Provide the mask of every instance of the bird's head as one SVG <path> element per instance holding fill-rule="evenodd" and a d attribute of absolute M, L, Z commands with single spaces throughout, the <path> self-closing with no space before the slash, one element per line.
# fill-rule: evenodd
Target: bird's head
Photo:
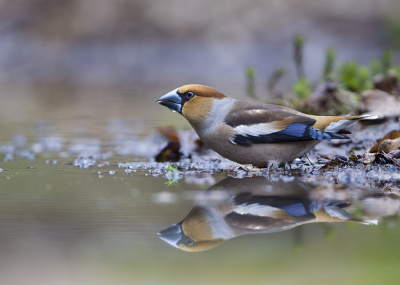
<path fill-rule="evenodd" d="M 205 209 L 200 207 L 195 207 L 181 223 L 177 224 L 173 224 L 168 228 L 158 233 L 159 238 L 173 246 L 182 250 L 192 252 L 204 251 L 213 248 L 226 240 L 219 238 L 214 238 L 212 227 Z"/>
<path fill-rule="evenodd" d="M 170 92 L 159 98 L 156 102 L 162 105 L 168 107 L 171 111 L 180 113 L 193 125 L 200 124 L 204 119 L 210 115 L 214 101 L 215 100 L 220 100 L 226 98 L 226 96 L 213 88 L 202 85 L 194 84 L 185 85 Z"/>

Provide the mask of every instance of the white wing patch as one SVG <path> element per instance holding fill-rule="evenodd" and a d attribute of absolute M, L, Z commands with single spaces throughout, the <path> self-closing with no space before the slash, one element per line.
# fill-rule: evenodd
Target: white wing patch
<path fill-rule="evenodd" d="M 234 128 L 233 128 L 235 132 L 233 137 L 230 138 L 231 143 L 236 144 L 237 144 L 234 140 L 235 135 L 241 135 L 246 137 L 251 136 L 256 136 L 268 135 L 272 133 L 281 131 L 285 128 L 280 128 L 276 126 L 277 125 L 272 122 L 270 123 L 262 123 L 250 125 L 240 125 Z M 261 113 L 265 112 L 265 110 L 261 110 L 255 109 L 257 110 L 251 110 L 247 112 L 251 112 L 256 113 Z"/>
<path fill-rule="evenodd" d="M 253 109 L 255 110 L 250 110 L 247 112 L 253 112 L 259 114 L 263 113 L 264 112 L 266 111 L 263 109 Z"/>
<path fill-rule="evenodd" d="M 274 127 L 269 123 L 260 123 L 262 124 L 246 125 L 240 125 L 234 128 L 235 132 L 238 134 L 245 136 L 249 135 L 254 136 L 267 135 L 282 130 Z"/>
<path fill-rule="evenodd" d="M 265 205 L 252 204 L 250 205 L 240 205 L 236 207 L 234 211 L 239 214 L 244 215 L 248 214 L 256 216 L 265 217 L 275 216 L 274 215 L 274 213 L 282 211 L 286 213 L 285 211 L 280 209 Z"/>
<path fill-rule="evenodd" d="M 241 135 L 246 137 L 250 135 L 251 136 L 257 136 L 266 135 L 282 130 L 272 126 L 274 125 L 270 123 L 259 123 L 261 124 L 245 125 L 241 125 L 234 127 L 235 135 Z M 266 112 L 266 110 L 262 109 L 255 109 L 251 110 L 247 110 L 243 112 L 250 114 L 248 115 L 257 114 L 261 114 Z M 234 136 L 230 138 L 231 143 L 236 144 L 237 144 L 234 140 Z"/>

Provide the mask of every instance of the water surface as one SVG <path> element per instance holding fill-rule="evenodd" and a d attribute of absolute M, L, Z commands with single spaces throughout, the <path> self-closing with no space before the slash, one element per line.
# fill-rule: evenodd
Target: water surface
<path fill-rule="evenodd" d="M 375 284 L 379 282 L 392 283 L 400 277 L 400 255 L 399 198 L 381 191 L 387 181 L 382 181 L 378 167 L 374 167 L 369 178 L 344 180 L 345 172 L 321 176 L 306 172 L 299 176 L 297 172 L 273 172 L 269 181 L 264 172 L 254 174 L 238 172 L 229 175 L 221 168 L 226 168 L 227 162 L 215 160 L 204 162 L 180 161 L 178 171 L 168 167 L 167 163 L 148 162 L 153 158 L 143 156 L 142 145 L 155 152 L 163 141 L 155 132 L 156 126 L 163 123 L 124 118 L 103 119 L 101 125 L 96 118 L 79 125 L 79 120 L 52 120 L 25 122 L 19 133 L 5 133 L 1 144 L 0 181 L 0 284 L 202 284 L 206 283 L 237 284 L 247 283 L 262 284 L 269 282 L 280 284 Z M 230 203 L 235 199 L 250 209 L 253 202 L 262 201 L 279 212 L 269 221 L 268 230 L 263 230 L 264 222 L 273 211 L 259 211 L 263 216 L 257 223 L 247 221 L 248 216 L 230 220 L 220 214 L 216 228 L 222 227 L 221 221 L 239 229 L 223 241 L 205 251 L 186 252 L 167 243 L 157 235 L 174 223 L 181 223 L 193 209 L 213 209 L 221 214 L 227 207 L 232 214 L 235 210 Z M 336 220 L 326 214 L 329 207 L 336 209 Z M 316 211 L 325 212 L 325 220 L 320 217 L 316 223 Z M 8 130 L 19 129 L 11 124 Z M 245 207 L 235 213 L 245 213 Z"/>

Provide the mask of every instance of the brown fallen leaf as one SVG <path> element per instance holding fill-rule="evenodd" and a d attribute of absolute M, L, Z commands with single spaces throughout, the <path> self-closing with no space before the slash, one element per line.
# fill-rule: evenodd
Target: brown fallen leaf
<path fill-rule="evenodd" d="M 166 161 L 174 162 L 178 162 L 181 156 L 180 149 L 180 142 L 178 141 L 170 141 L 165 148 L 160 151 L 154 159 L 158 162 L 168 162 Z"/>
<path fill-rule="evenodd" d="M 172 126 L 168 126 L 166 127 L 162 127 L 158 129 L 159 133 L 161 134 L 169 140 L 174 141 L 178 141 L 179 143 L 179 139 L 177 130 L 173 127 Z"/>
<path fill-rule="evenodd" d="M 169 126 L 167 127 L 158 128 L 158 132 L 162 135 L 168 140 L 168 144 L 154 157 L 157 162 L 166 162 L 168 161 L 175 162 L 179 161 L 182 157 L 187 157 L 191 156 L 195 152 L 200 152 L 206 148 L 203 142 L 199 139 L 197 135 L 193 135 L 195 132 L 184 132 L 176 130 L 174 127 Z"/>
<path fill-rule="evenodd" d="M 397 140 L 398 139 L 400 138 L 400 131 L 396 130 L 393 130 L 384 135 L 384 137 L 380 140 L 373 146 L 371 148 L 369 151 L 369 153 L 378 153 L 378 152 L 382 153 L 382 150 L 384 150 L 386 154 L 387 153 L 398 148 L 399 148 L 399 146 L 395 147 L 393 147 L 400 143 L 400 140 L 398 143 Z M 385 142 L 380 151 L 380 149 L 379 149 L 382 143 L 387 140 L 389 141 Z M 395 141 L 397 142 L 392 143 L 391 141 Z M 391 148 L 390 150 L 388 149 Z"/>
<path fill-rule="evenodd" d="M 179 140 L 178 132 L 177 131 L 174 127 L 169 126 L 167 127 L 162 127 L 158 129 L 158 132 L 162 135 L 168 140 L 168 144 L 156 155 L 155 160 L 158 162 L 165 162 L 169 161 L 174 162 L 180 161 L 179 160 L 181 156 L 180 150 L 181 144 Z"/>
<path fill-rule="evenodd" d="M 378 148 L 378 152 L 381 153 L 389 153 L 392 151 L 400 148 L 400 138 L 392 140 L 393 139 L 387 139 L 382 142 L 381 143 Z"/>

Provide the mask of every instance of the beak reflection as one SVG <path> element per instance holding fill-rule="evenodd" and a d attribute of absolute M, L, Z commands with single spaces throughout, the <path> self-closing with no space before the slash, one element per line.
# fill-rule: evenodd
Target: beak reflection
<path fill-rule="evenodd" d="M 161 239 L 167 243 L 179 249 L 178 244 L 182 237 L 182 231 L 181 224 L 172 224 L 171 226 L 166 229 L 159 232 L 157 234 L 159 237 Z"/>

